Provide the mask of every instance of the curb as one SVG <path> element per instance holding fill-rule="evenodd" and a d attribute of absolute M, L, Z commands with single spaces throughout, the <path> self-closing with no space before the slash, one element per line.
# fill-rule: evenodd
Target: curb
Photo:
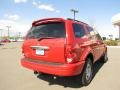
<path fill-rule="evenodd" d="M 109 48 L 120 48 L 120 46 L 106 46 Z"/>

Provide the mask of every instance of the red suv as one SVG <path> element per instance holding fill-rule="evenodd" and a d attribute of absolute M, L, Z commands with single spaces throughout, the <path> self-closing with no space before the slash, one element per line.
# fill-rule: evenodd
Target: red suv
<path fill-rule="evenodd" d="M 26 36 L 25 40 L 22 47 L 23 58 L 21 60 L 21 65 L 32 70 L 39 73 L 50 74 L 58 76 L 72 76 L 81 75 L 81 81 L 83 85 L 88 85 L 92 79 L 93 73 L 93 65 L 96 61 L 100 59 L 102 62 L 106 62 L 107 60 L 107 50 L 106 46 L 103 42 L 100 36 L 97 31 L 96 31 L 91 27 L 87 24 L 80 21 L 73 20 L 71 19 L 53 18 L 47 18 L 49 19 L 44 19 L 36 21 L 35 20 L 32 24 L 32 27 L 28 32 Z"/>

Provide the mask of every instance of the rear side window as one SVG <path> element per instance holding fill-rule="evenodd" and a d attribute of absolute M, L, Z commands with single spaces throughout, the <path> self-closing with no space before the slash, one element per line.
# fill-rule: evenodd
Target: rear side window
<path fill-rule="evenodd" d="M 75 36 L 76 37 L 83 37 L 85 35 L 85 31 L 83 26 L 79 24 L 73 23 L 73 28 Z"/>
<path fill-rule="evenodd" d="M 89 27 L 87 27 L 88 29 L 88 33 L 89 31 L 90 38 L 95 36 L 95 32 L 94 32 L 93 28 Z"/>
<path fill-rule="evenodd" d="M 27 38 L 35 38 L 48 37 L 61 38 L 65 38 L 66 34 L 65 33 L 65 23 L 61 22 L 52 22 L 48 23 L 41 24 L 38 26 L 33 26 L 29 31 L 26 37 Z"/>
<path fill-rule="evenodd" d="M 102 39 L 99 33 L 95 30 L 94 31 L 96 36 L 98 40 L 102 40 Z"/>
<path fill-rule="evenodd" d="M 93 28 L 88 26 L 87 28 L 89 33 L 89 37 L 91 40 L 95 40 L 96 38 L 95 33 Z"/>

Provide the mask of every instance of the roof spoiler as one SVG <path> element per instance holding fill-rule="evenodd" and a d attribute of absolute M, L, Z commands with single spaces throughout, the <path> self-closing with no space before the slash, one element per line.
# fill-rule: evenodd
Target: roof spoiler
<path fill-rule="evenodd" d="M 60 22 L 65 20 L 61 18 L 45 18 L 47 19 L 43 19 L 35 21 L 32 23 L 32 26 L 38 25 L 42 23 L 55 21 L 59 22 L 60 20 Z"/>

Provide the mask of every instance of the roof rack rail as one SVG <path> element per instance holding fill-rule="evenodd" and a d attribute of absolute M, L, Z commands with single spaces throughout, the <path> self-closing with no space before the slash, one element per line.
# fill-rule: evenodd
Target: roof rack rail
<path fill-rule="evenodd" d="M 69 18 L 66 19 L 69 20 L 80 22 L 80 21 Z"/>
<path fill-rule="evenodd" d="M 67 18 L 67 20 L 70 20 L 78 22 L 85 24 L 87 24 L 88 26 L 88 24 L 78 20 L 70 19 L 72 18 Z"/>

